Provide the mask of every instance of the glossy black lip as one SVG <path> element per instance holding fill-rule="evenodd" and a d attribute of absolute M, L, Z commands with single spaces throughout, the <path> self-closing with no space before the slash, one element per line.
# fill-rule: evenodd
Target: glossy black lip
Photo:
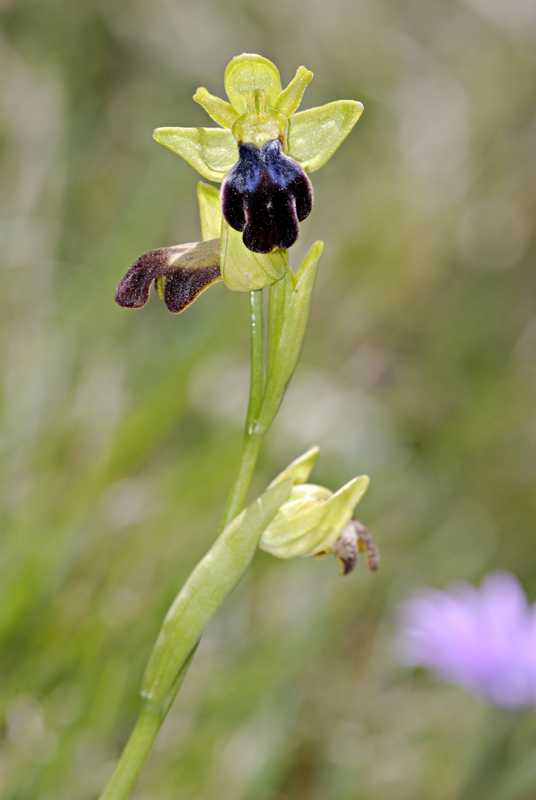
<path fill-rule="evenodd" d="M 238 161 L 222 183 L 221 204 L 224 217 L 230 226 L 243 233 L 244 244 L 250 251 L 267 254 L 278 248 L 288 248 L 294 244 L 299 234 L 299 224 L 312 212 L 313 194 L 311 182 L 298 162 L 284 154 L 279 140 L 271 140 L 261 148 L 249 143 L 240 144 Z"/>

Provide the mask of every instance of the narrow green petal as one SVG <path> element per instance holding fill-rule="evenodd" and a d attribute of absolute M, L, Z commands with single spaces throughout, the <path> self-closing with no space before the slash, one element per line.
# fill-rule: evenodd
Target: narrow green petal
<path fill-rule="evenodd" d="M 354 508 L 362 498 L 366 491 L 370 483 L 369 477 L 365 475 L 361 475 L 352 480 L 336 492 L 326 503 L 326 516 L 324 519 L 324 525 L 337 529 L 338 533 L 334 538 L 330 545 L 334 543 L 347 521 L 352 517 Z"/>
<path fill-rule="evenodd" d="M 216 187 L 199 182 L 197 188 L 197 194 L 200 210 L 201 225 L 203 241 L 208 241 L 212 239 L 219 239 L 221 234 L 222 218 L 222 214 L 219 196 L 219 192 Z"/>
<path fill-rule="evenodd" d="M 242 233 L 234 230 L 223 220 L 221 232 L 221 273 L 224 282 L 229 289 L 236 291 L 250 291 L 260 289 L 281 279 L 285 272 L 288 262 L 288 250 L 278 249 L 269 254 L 254 253 L 246 248 L 242 240 Z"/>
<path fill-rule="evenodd" d="M 304 484 L 307 480 L 313 468 L 319 453 L 319 446 L 314 446 L 301 456 L 296 459 L 288 465 L 288 467 L 279 474 L 270 485 L 274 485 L 290 477 L 293 479 L 294 484 Z"/>
<path fill-rule="evenodd" d="M 237 111 L 227 102 L 209 93 L 204 87 L 199 87 L 193 98 L 196 102 L 200 104 L 214 121 L 226 128 L 230 129 L 239 115 Z"/>
<path fill-rule="evenodd" d="M 268 106 L 273 107 L 281 92 L 281 84 L 279 72 L 274 64 L 264 57 L 254 54 L 243 54 L 232 59 L 226 68 L 224 81 L 226 91 L 232 106 L 241 114 L 247 111 L 247 98 L 251 91 L 260 90 L 265 91 L 268 101 Z"/>
<path fill-rule="evenodd" d="M 306 171 L 312 172 L 323 166 L 329 159 L 348 135 L 358 120 L 363 110 L 363 106 L 360 102 L 347 100 L 340 100 L 318 107 L 306 110 L 293 115 L 289 121 L 289 155 L 298 161 Z"/>
<path fill-rule="evenodd" d="M 301 102 L 305 89 L 313 77 L 313 73 L 301 65 L 297 71 L 296 75 L 286 89 L 280 94 L 275 103 L 275 108 L 288 117 L 295 113 Z"/>
<path fill-rule="evenodd" d="M 155 140 L 182 157 L 204 177 L 210 180 L 221 182 L 236 162 L 238 158 L 237 146 L 229 130 L 214 128 L 191 128 L 165 127 L 156 129 L 153 135 Z"/>

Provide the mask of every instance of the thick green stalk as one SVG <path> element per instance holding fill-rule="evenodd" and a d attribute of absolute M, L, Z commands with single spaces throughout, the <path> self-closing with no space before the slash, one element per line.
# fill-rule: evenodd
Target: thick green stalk
<path fill-rule="evenodd" d="M 262 442 L 265 434 L 254 433 L 254 428 L 261 406 L 263 397 L 264 367 L 263 293 L 261 289 L 250 292 L 251 326 L 251 353 L 250 394 L 242 447 L 224 509 L 220 526 L 220 531 L 241 511 L 245 504 L 249 488 Z"/>

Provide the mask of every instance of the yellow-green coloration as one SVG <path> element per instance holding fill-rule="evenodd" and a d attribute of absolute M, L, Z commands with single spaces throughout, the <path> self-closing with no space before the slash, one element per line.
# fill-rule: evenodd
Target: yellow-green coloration
<path fill-rule="evenodd" d="M 263 90 L 254 90 L 248 96 L 247 101 L 248 109 L 236 119 L 231 130 L 233 136 L 237 143 L 252 143 L 259 147 L 272 140 L 279 139 L 282 144 L 284 152 L 287 152 L 288 144 L 288 120 L 285 115 L 273 108 L 268 107 L 268 102 L 266 94 Z"/>
<path fill-rule="evenodd" d="M 339 100 L 323 106 L 296 113 L 306 88 L 314 74 L 301 66 L 290 84 L 283 91 L 278 70 L 272 62 L 256 54 L 243 54 L 232 59 L 225 71 L 225 87 L 230 103 L 211 94 L 202 86 L 193 97 L 222 128 L 194 128 L 168 127 L 155 129 L 154 136 L 156 140 L 183 158 L 206 179 L 221 183 L 238 160 L 237 142 L 252 143 L 259 146 L 273 139 L 279 139 L 286 154 L 300 163 L 306 172 L 313 172 L 324 165 L 348 135 L 362 113 L 362 103 L 350 100 Z M 220 231 L 222 242 L 221 275 L 227 287 L 236 291 L 251 291 L 270 285 L 284 276 L 288 261 L 286 251 L 278 250 L 267 255 L 254 254 L 244 246 L 241 236 L 222 220 Z M 202 195 L 201 218 L 206 214 L 206 195 Z M 210 211 L 213 221 L 215 212 Z"/>
<path fill-rule="evenodd" d="M 225 89 L 231 104 L 240 114 L 248 110 L 248 98 L 251 92 L 261 90 L 266 94 L 269 107 L 274 107 L 282 89 L 279 72 L 276 66 L 266 58 L 255 54 L 243 54 L 232 59 L 226 69 L 224 80 Z"/>
<path fill-rule="evenodd" d="M 208 241 L 219 236 L 221 232 L 222 218 L 222 214 L 219 199 L 219 192 L 215 187 L 199 182 L 197 188 L 197 194 L 200 211 L 202 238 L 203 241 Z"/>
<path fill-rule="evenodd" d="M 292 478 L 294 485 L 289 498 L 281 507 L 264 533 L 259 544 L 260 548 L 279 558 L 285 559 L 317 555 L 328 551 L 339 538 L 344 527 L 352 517 L 354 508 L 361 499 L 369 485 L 369 477 L 364 475 L 355 478 L 335 493 L 324 487 L 306 483 L 318 455 L 318 448 L 315 447 L 293 462 L 274 480 L 273 484 Z"/>

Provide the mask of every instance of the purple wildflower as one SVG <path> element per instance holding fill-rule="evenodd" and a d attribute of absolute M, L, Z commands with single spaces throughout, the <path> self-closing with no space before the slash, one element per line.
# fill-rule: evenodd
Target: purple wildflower
<path fill-rule="evenodd" d="M 447 682 L 457 684 L 497 706 L 516 708 L 536 705 L 536 604 L 529 608 L 521 584 L 512 574 L 502 572 L 489 575 L 479 589 L 465 583 L 452 584 L 446 592 L 427 588 L 401 605 L 399 611 L 400 632 L 397 644 L 399 659 L 409 665 L 419 665 L 434 671 Z"/>

